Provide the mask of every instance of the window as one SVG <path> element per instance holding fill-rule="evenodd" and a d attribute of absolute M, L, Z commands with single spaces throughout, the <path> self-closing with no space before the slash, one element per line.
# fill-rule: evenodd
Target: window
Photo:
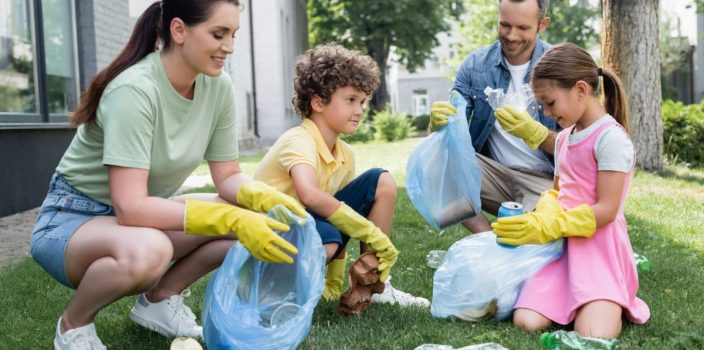
<path fill-rule="evenodd" d="M 426 90 L 417 90 L 413 92 L 412 99 L 411 114 L 414 116 L 418 116 L 426 114 L 429 114 L 428 101 L 428 96 Z"/>
<path fill-rule="evenodd" d="M 0 123 L 59 122 L 67 122 L 67 112 L 76 108 L 79 97 L 79 84 L 77 63 L 74 2 L 70 0 L 0 0 L 0 49 Z"/>
<path fill-rule="evenodd" d="M 34 53 L 32 47 L 32 36 L 28 3 L 24 1 L 0 0 L 0 13 L 9 14 L 0 16 L 0 112 L 25 113 L 32 113 L 36 112 L 34 84 Z"/>

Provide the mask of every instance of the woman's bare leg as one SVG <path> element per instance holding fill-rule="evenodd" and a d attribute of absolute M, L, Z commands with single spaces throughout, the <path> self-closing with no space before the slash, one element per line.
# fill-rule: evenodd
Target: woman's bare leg
<path fill-rule="evenodd" d="M 173 253 L 172 245 L 164 233 L 156 229 L 122 226 L 118 224 L 116 218 L 104 216 L 91 219 L 80 227 L 70 240 L 66 251 L 65 262 L 68 278 L 77 289 L 62 316 L 62 331 L 82 326 L 91 323 L 99 310 L 123 296 L 135 294 L 148 290 L 154 286 L 168 267 Z"/>

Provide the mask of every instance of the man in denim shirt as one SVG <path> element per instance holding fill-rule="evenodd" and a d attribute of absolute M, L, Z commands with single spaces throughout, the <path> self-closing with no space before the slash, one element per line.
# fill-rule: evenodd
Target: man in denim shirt
<path fill-rule="evenodd" d="M 553 159 L 556 123 L 544 115 L 542 106 L 537 106 L 536 121 L 527 114 L 508 109 L 502 109 L 495 115 L 484 92 L 485 87 L 499 88 L 508 93 L 515 92 L 524 84 L 529 83 L 529 70 L 550 46 L 537 38 L 538 34 L 544 31 L 551 20 L 546 15 L 549 0 L 499 0 L 498 41 L 475 51 L 466 58 L 458 72 L 453 89 L 461 93 L 468 103 L 467 114 L 472 141 L 482 173 L 482 187 L 481 191 L 482 209 L 496 216 L 502 201 L 515 201 L 523 204 L 524 210 L 529 211 L 533 210 L 541 192 L 553 187 Z M 435 102 L 431 111 L 431 129 L 436 130 L 447 124 L 447 116 L 456 114 L 454 107 L 446 102 Z M 473 233 L 492 230 L 488 220 L 481 214 L 462 223 Z"/>

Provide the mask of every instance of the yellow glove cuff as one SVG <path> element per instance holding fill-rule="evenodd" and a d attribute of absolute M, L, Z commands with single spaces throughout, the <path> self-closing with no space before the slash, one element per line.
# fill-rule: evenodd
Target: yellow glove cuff
<path fill-rule="evenodd" d="M 235 207 L 231 205 L 205 201 L 195 200 L 187 200 L 184 213 L 184 231 L 188 234 L 194 234 L 214 236 L 230 234 L 230 223 L 223 220 Z"/>
<path fill-rule="evenodd" d="M 534 150 L 538 148 L 547 138 L 549 134 L 548 128 L 536 121 L 532 121 L 535 126 L 535 131 L 532 136 L 525 139 L 524 140 L 529 147 Z"/>
<path fill-rule="evenodd" d="M 583 204 L 564 212 L 564 216 L 566 217 L 568 223 L 565 229 L 564 237 L 584 237 L 588 238 L 593 236 L 596 231 L 596 221 L 592 207 L 587 204 Z"/>
<path fill-rule="evenodd" d="M 330 301 L 338 299 L 342 293 L 342 289 L 344 281 L 344 274 L 347 261 L 346 257 L 341 259 L 333 259 L 327 266 L 326 270 L 325 285 L 322 296 L 324 300 Z"/>

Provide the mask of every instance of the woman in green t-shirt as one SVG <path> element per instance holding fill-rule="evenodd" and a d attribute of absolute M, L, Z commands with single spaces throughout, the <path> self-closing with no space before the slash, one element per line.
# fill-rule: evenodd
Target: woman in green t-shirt
<path fill-rule="evenodd" d="M 92 323 L 99 310 L 124 296 L 139 295 L 129 317 L 135 322 L 168 337 L 181 336 L 202 337 L 202 328 L 197 325 L 195 316 L 183 302 L 190 284 L 220 265 L 235 238 L 256 258 L 271 263 L 290 263 L 297 249 L 272 231 L 288 231 L 288 226 L 262 215 L 276 205 L 281 203 L 300 216 L 306 217 L 304 209 L 293 199 L 242 173 L 238 160 L 232 83 L 222 69 L 227 57 L 232 53 L 242 7 L 238 0 L 161 0 L 151 5 L 139 19 L 127 45 L 114 61 L 94 77 L 73 117 L 77 132 L 51 180 L 48 194 L 42 206 L 30 243 L 32 256 L 53 278 L 76 291 L 58 322 L 54 343 L 56 349 L 83 348 L 104 349 Z M 203 159 L 207 160 L 218 193 L 172 197 L 187 177 Z"/>

